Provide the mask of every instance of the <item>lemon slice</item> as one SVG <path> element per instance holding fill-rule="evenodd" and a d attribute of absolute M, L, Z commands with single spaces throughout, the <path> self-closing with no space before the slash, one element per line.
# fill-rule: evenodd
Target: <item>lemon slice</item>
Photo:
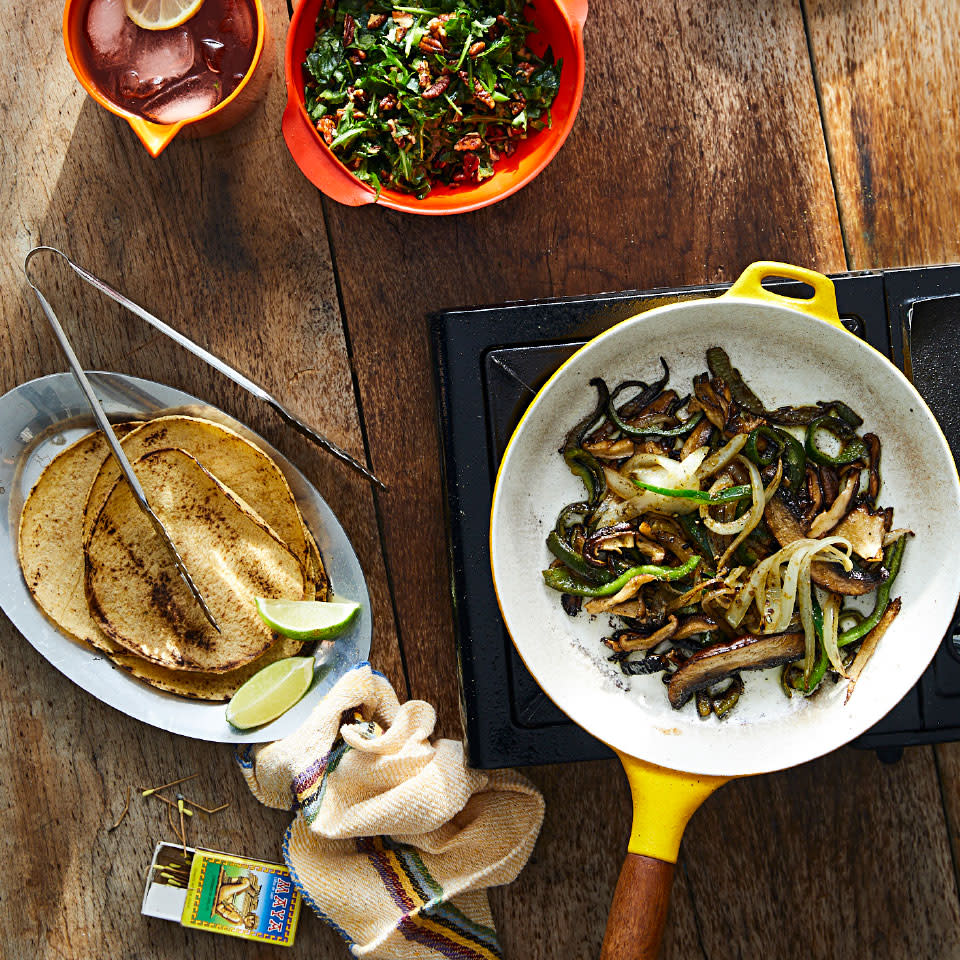
<path fill-rule="evenodd" d="M 257 609 L 262 619 L 274 630 L 292 639 L 305 640 L 329 640 L 339 635 L 348 627 L 360 608 L 360 604 L 352 601 L 324 601 L 268 599 L 257 597 L 256 602 Z"/>
<path fill-rule="evenodd" d="M 291 657 L 274 662 L 255 674 L 238 689 L 226 707 L 226 718 L 233 727 L 244 730 L 260 726 L 277 718 L 295 705 L 310 687 L 314 672 L 314 659 L 310 657 Z"/>
<path fill-rule="evenodd" d="M 194 16 L 202 5 L 203 0 L 124 0 L 126 14 L 136 25 L 144 29 L 154 31 L 166 30 L 179 26 Z"/>

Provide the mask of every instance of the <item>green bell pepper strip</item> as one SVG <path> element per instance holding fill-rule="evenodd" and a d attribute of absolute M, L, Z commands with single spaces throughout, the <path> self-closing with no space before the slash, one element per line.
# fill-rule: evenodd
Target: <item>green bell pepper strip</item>
<path fill-rule="evenodd" d="M 572 473 L 582 480 L 588 492 L 588 506 L 592 508 L 598 505 L 606 491 L 606 481 L 601 464 L 587 451 L 579 447 L 575 447 L 563 451 L 564 459 Z"/>
<path fill-rule="evenodd" d="M 699 518 L 692 514 L 686 514 L 679 517 L 681 525 L 704 556 L 712 560 L 716 558 L 709 540 L 706 534 L 706 529 L 703 523 Z"/>
<path fill-rule="evenodd" d="M 828 407 L 829 411 L 834 414 L 848 424 L 851 428 L 859 428 L 863 423 L 863 419 L 846 404 L 841 401 L 832 401 Z"/>
<path fill-rule="evenodd" d="M 706 356 L 708 367 L 712 376 L 723 380 L 729 389 L 733 398 L 745 409 L 757 416 L 764 416 L 766 412 L 762 402 L 747 385 L 738 369 L 733 367 L 728 354 L 720 347 L 712 347 L 707 350 Z"/>
<path fill-rule="evenodd" d="M 635 478 L 630 478 L 634 485 L 641 489 L 663 496 L 677 498 L 688 499 L 705 504 L 720 504 L 735 501 L 750 496 L 753 488 L 749 485 L 741 485 L 730 487 L 715 494 L 711 495 L 707 491 L 665 488 L 646 483 Z"/>
<path fill-rule="evenodd" d="M 680 580 L 692 573 L 702 559 L 698 556 L 692 556 L 682 565 L 675 567 L 667 567 L 652 565 L 643 565 L 632 567 L 611 582 L 604 584 L 591 584 L 575 577 L 562 568 L 556 567 L 542 571 L 543 579 L 548 586 L 559 592 L 576 596 L 593 597 L 612 596 L 621 590 L 629 581 L 638 576 L 651 576 L 659 580 L 667 581 Z"/>
<path fill-rule="evenodd" d="M 840 634 L 838 638 L 838 647 L 842 648 L 863 638 L 879 623 L 889 603 L 891 588 L 900 568 L 904 551 L 906 539 L 905 534 L 888 547 L 884 560 L 884 565 L 888 571 L 888 577 L 877 590 L 875 606 L 873 612 L 858 624 Z"/>
<path fill-rule="evenodd" d="M 637 427 L 629 424 L 621 419 L 612 402 L 607 410 L 610 418 L 623 433 L 632 438 L 663 437 L 667 438 L 685 436 L 698 424 L 703 417 L 703 413 L 699 411 L 673 428 L 662 428 L 653 426 L 647 427 Z"/>
<path fill-rule="evenodd" d="M 807 456 L 820 465 L 842 466 L 863 458 L 868 455 L 868 449 L 863 440 L 856 436 L 852 428 L 842 418 L 826 415 L 813 420 L 807 428 L 805 446 Z M 841 451 L 834 456 L 825 452 L 817 445 L 817 435 L 822 431 L 830 432 L 836 439 L 844 441 Z"/>
<path fill-rule="evenodd" d="M 802 444 L 788 432 L 770 426 L 760 426 L 750 433 L 742 453 L 755 464 L 762 467 L 770 465 L 778 456 L 782 459 L 786 481 L 792 495 L 797 495 L 801 490 L 805 479 L 806 465 L 806 455 Z M 761 453 L 758 448 L 758 442 L 761 437 L 767 441 L 769 447 L 773 448 L 768 456 L 766 451 Z"/>
<path fill-rule="evenodd" d="M 782 455 L 785 444 L 782 438 L 782 432 L 767 426 L 759 426 L 750 433 L 742 451 L 744 455 L 755 464 L 762 467 L 768 466 Z M 762 452 L 758 449 L 758 442 L 761 438 L 767 441 L 768 449 Z"/>
<path fill-rule="evenodd" d="M 569 533 L 571 527 L 585 524 L 591 512 L 590 506 L 585 502 L 580 501 L 566 505 L 559 513 L 555 529 L 559 537 L 569 542 L 570 538 Z"/>
<path fill-rule="evenodd" d="M 580 577 L 591 582 L 601 584 L 611 581 L 614 577 L 608 570 L 588 564 L 566 541 L 554 531 L 547 537 L 547 545 L 552 554 L 559 559 L 571 570 Z"/>
<path fill-rule="evenodd" d="M 812 616 L 816 636 L 820 652 L 809 677 L 802 680 L 802 691 L 807 695 L 811 694 L 817 687 L 823 678 L 829 664 L 829 660 L 823 638 L 823 612 L 816 594 L 816 590 L 811 586 Z"/>

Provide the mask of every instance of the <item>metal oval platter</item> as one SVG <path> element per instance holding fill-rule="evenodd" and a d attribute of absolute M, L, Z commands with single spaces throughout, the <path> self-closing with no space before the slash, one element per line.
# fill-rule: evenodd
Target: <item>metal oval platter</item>
<path fill-rule="evenodd" d="M 265 440 L 223 412 L 186 393 L 157 383 L 114 373 L 90 373 L 90 378 L 109 417 L 116 421 L 179 413 L 208 418 L 230 427 L 266 452 L 285 474 L 302 513 L 319 546 L 330 582 L 337 595 L 360 602 L 362 609 L 348 632 L 316 652 L 318 665 L 311 689 L 296 706 L 273 722 L 251 731 L 237 731 L 225 721 L 225 704 L 195 701 L 160 691 L 118 669 L 104 655 L 61 633 L 43 614 L 28 591 L 19 567 L 17 536 L 22 505 L 44 467 L 68 445 L 94 429 L 89 408 L 72 375 L 63 372 L 30 381 L 0 397 L 0 605 L 11 621 L 45 659 L 86 691 L 125 714 L 162 729 L 206 741 L 252 743 L 275 740 L 296 730 L 321 698 L 344 672 L 368 657 L 372 632 L 369 598 L 360 564 L 343 528 L 325 501 L 300 471 Z"/>

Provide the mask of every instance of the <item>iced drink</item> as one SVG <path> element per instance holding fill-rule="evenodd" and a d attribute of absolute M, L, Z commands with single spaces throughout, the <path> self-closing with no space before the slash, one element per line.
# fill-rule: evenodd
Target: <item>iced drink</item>
<path fill-rule="evenodd" d="M 252 63 L 257 39 L 256 15 L 252 0 L 204 0 L 197 13 L 180 26 L 165 30 L 144 30 L 127 18 L 123 0 L 91 0 L 85 15 L 80 52 L 98 89 L 117 106 L 157 123 L 170 124 L 195 117 L 215 107 L 235 90 Z"/>

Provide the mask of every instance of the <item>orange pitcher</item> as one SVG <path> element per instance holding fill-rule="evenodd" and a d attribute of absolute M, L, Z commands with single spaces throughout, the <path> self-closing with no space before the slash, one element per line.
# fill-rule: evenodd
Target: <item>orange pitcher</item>
<path fill-rule="evenodd" d="M 199 137 L 221 132 L 241 120 L 262 97 L 271 72 L 267 50 L 269 38 L 266 19 L 261 0 L 249 0 L 254 12 L 255 39 L 250 63 L 235 89 L 209 109 L 194 115 L 178 117 L 174 122 L 157 122 L 126 108 L 111 97 L 100 81 L 85 52 L 91 50 L 91 43 L 84 34 L 87 14 L 93 0 L 66 0 L 62 25 L 63 37 L 68 60 L 74 73 L 88 94 L 99 104 L 127 122 L 152 156 L 156 158 L 182 129 L 186 136 Z M 159 36 L 167 31 L 155 31 Z M 190 19 L 183 26 L 190 26 Z"/>

